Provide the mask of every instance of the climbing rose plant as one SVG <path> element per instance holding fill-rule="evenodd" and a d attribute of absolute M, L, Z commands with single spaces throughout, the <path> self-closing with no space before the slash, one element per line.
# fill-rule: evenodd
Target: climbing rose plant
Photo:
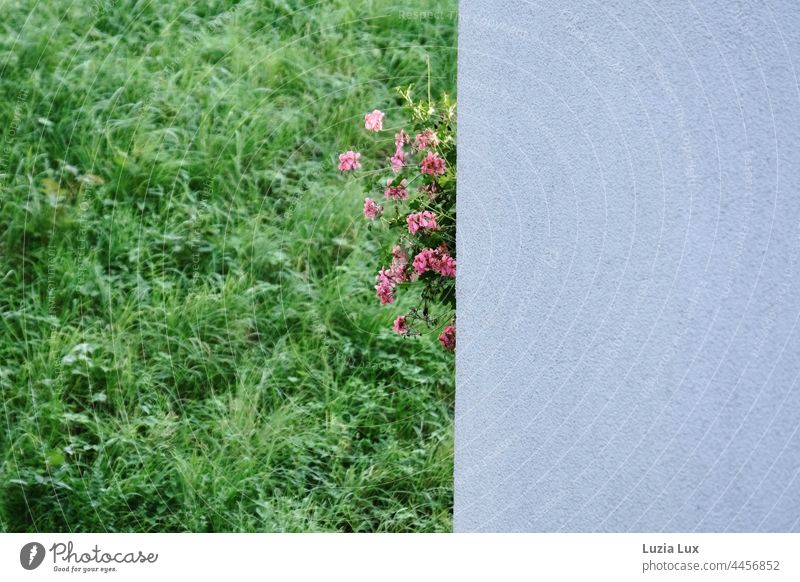
<path fill-rule="evenodd" d="M 409 285 L 421 286 L 420 304 L 406 313 L 397 314 L 392 328 L 402 336 L 420 335 L 424 329 L 436 329 L 440 331 L 438 339 L 444 349 L 455 351 L 456 203 L 456 104 L 446 94 L 437 102 L 430 99 L 413 102 L 410 87 L 398 90 L 405 101 L 404 111 L 406 119 L 397 132 L 384 130 L 385 113 L 377 109 L 364 115 L 364 127 L 367 132 L 377 134 L 376 140 L 386 133 L 386 157 L 362 162 L 370 168 L 366 175 L 379 177 L 363 203 L 363 219 L 382 225 L 398 235 L 391 249 L 385 249 L 385 257 L 376 276 L 375 292 L 381 305 L 394 304 L 396 295 Z M 361 152 L 349 150 L 339 155 L 338 170 L 343 173 L 358 172 L 362 166 Z M 444 316 L 433 316 L 434 312 L 444 312 Z M 389 139 L 394 132 L 393 144 Z"/>

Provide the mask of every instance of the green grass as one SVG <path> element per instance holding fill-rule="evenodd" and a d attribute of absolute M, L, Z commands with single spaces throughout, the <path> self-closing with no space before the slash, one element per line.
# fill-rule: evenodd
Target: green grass
<path fill-rule="evenodd" d="M 403 306 L 380 307 L 373 291 L 380 235 L 366 236 L 360 186 L 336 175 L 334 155 L 364 141 L 362 113 L 377 107 L 398 119 L 397 85 L 426 83 L 426 55 L 432 60 L 434 92 L 455 91 L 455 0 L 410 2 L 329 0 L 321 2 L 99 0 L 95 2 L 0 0 L 0 387 L 3 405 L 0 432 L 0 531 L 445 531 L 451 529 L 454 379 L 452 358 L 427 337 L 407 341 L 390 333 L 391 319 Z M 383 155 L 364 145 L 364 155 Z"/>

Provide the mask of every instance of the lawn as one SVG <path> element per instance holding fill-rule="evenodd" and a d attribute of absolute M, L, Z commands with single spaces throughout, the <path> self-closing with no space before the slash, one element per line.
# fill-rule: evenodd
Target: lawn
<path fill-rule="evenodd" d="M 403 338 L 391 333 L 394 310 L 379 306 L 373 288 L 380 234 L 369 235 L 361 214 L 364 184 L 342 178 L 336 170 L 336 154 L 363 142 L 363 113 L 378 107 L 387 112 L 387 126 L 401 104 L 394 86 L 427 83 L 426 57 L 431 60 L 433 92 L 456 91 L 456 0 L 279 2 L 254 1 L 0 0 L 0 388 L 3 406 L 0 433 L 0 531 L 446 531 L 451 530 L 454 360 L 432 337 Z"/>

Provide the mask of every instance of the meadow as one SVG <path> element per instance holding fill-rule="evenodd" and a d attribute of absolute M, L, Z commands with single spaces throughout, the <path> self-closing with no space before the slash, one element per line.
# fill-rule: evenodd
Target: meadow
<path fill-rule="evenodd" d="M 362 140 L 364 111 L 386 110 L 388 126 L 401 105 L 395 86 L 427 83 L 427 58 L 431 62 L 433 91 L 456 92 L 456 1 L 344 1 L 123 0 L 71 1 L 0 0 L 0 395 L 0 531 L 450 531 L 452 506 L 454 359 L 432 337 L 403 338 L 391 333 L 391 313 L 379 305 L 373 289 L 380 234 L 367 235 L 362 215 L 363 185 L 343 179 L 336 170 L 336 155 Z"/>

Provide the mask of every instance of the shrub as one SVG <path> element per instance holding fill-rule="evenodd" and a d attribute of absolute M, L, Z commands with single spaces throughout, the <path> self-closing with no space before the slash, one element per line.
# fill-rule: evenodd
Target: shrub
<path fill-rule="evenodd" d="M 398 234 L 392 249 L 387 249 L 376 278 L 375 292 L 382 305 L 393 304 L 397 291 L 406 286 L 421 286 L 419 305 L 397 316 L 393 325 L 394 332 L 404 336 L 420 335 L 424 329 L 438 329 L 441 346 L 451 351 L 455 349 L 456 204 L 456 105 L 446 94 L 438 101 L 428 99 L 414 102 L 409 87 L 398 89 L 405 102 L 406 121 L 394 135 L 394 143 L 386 152 L 393 152 L 383 160 L 362 160 L 360 152 L 349 150 L 339 155 L 338 170 L 344 174 L 362 173 L 370 177 L 380 176 L 379 181 L 371 187 L 378 192 L 364 199 L 363 217 Z M 377 109 L 364 115 L 365 130 L 380 136 L 384 131 L 384 113 Z M 385 199 L 380 203 L 373 198 L 381 198 Z"/>

